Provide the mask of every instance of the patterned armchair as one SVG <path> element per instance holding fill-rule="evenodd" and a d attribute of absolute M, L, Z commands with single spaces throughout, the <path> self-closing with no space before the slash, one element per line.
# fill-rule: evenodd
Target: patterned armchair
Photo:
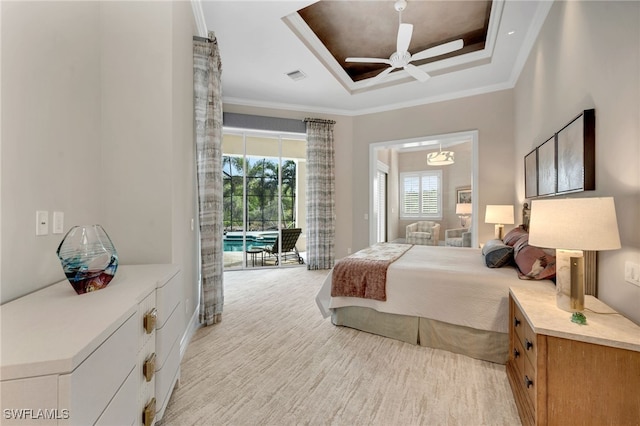
<path fill-rule="evenodd" d="M 454 229 L 449 229 L 445 230 L 445 246 L 464 247 L 471 247 L 472 243 L 471 232 L 471 228 L 458 228 Z"/>
<path fill-rule="evenodd" d="M 406 243 L 410 244 L 427 245 L 432 245 L 437 246 L 439 240 L 440 224 L 430 221 L 420 221 L 415 223 L 411 224 L 406 227 Z"/>

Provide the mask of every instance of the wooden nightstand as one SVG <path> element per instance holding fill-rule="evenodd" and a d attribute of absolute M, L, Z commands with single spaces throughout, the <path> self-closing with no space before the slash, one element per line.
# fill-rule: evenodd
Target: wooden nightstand
<path fill-rule="evenodd" d="M 570 321 L 571 313 L 556 308 L 555 291 L 523 288 L 510 288 L 510 323 L 509 329 L 510 353 L 506 369 L 520 417 L 524 425 L 573 424 L 597 425 L 606 424 L 619 425 L 638 424 L 640 417 L 640 327 L 592 296 L 585 296 L 587 325 L 578 325 Z"/>

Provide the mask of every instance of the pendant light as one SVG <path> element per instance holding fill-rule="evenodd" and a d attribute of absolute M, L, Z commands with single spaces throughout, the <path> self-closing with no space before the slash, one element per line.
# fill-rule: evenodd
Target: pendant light
<path fill-rule="evenodd" d="M 441 145 L 440 143 L 440 148 L 439 152 L 434 152 L 427 154 L 427 164 L 431 166 L 438 166 L 449 165 L 454 163 L 454 151 L 442 151 Z"/>

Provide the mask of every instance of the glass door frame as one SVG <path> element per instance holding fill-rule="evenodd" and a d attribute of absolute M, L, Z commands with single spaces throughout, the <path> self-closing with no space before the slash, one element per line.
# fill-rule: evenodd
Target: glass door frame
<path fill-rule="evenodd" d="M 249 261 L 247 249 L 247 203 L 248 199 L 247 188 L 247 169 L 248 163 L 247 158 L 251 156 L 247 149 L 247 139 L 253 137 L 259 138 L 274 139 L 278 144 L 278 155 L 277 159 L 278 163 L 277 208 L 278 215 L 277 222 L 277 235 L 281 236 L 283 215 L 282 206 L 282 179 L 283 157 L 283 140 L 293 140 L 302 141 L 306 143 L 307 135 L 303 133 L 299 133 L 255 130 L 227 127 L 223 127 L 223 131 L 222 158 L 226 155 L 224 149 L 224 136 L 229 135 L 240 136 L 242 140 L 243 176 L 243 207 L 242 254 L 243 252 L 241 267 L 227 269 L 225 266 L 225 271 L 255 269 L 255 266 L 249 266 Z M 283 262 L 278 262 L 273 266 L 260 265 L 264 268 L 271 267 L 284 267 Z M 278 253 L 281 253 L 282 245 L 282 239 L 278 237 Z M 301 221 L 296 212 L 296 222 Z M 296 165 L 299 166 L 299 160 Z M 298 198 L 297 192 L 295 197 Z"/>

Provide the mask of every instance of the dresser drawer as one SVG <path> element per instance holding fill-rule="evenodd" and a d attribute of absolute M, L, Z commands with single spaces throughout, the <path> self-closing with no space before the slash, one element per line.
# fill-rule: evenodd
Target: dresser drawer
<path fill-rule="evenodd" d="M 519 375 L 522 375 L 524 372 L 524 365 L 526 358 L 522 345 L 519 339 L 515 338 L 513 341 L 513 348 L 511 348 L 511 358 Z"/>
<path fill-rule="evenodd" d="M 59 417 L 68 417 L 69 412 L 58 409 L 57 393 L 58 381 L 58 375 L 44 376 L 4 381 L 0 382 L 0 393 L 2 413 L 2 419 L 0 422 L 3 426 L 18 425 L 28 426 L 37 423 L 38 426 L 42 426 L 57 425 L 57 419 L 33 419 L 38 409 L 53 411 L 58 410 L 55 414 Z M 34 415 L 24 412 L 25 409 L 29 410 L 33 410 Z"/>
<path fill-rule="evenodd" d="M 126 380 L 109 404 L 96 423 L 96 426 L 123 425 L 131 425 L 135 424 L 137 410 L 135 398 L 137 386 L 135 371 L 131 372 Z"/>
<path fill-rule="evenodd" d="M 179 302 L 182 298 L 182 287 L 180 282 L 182 274 L 178 272 L 163 285 L 158 287 L 156 293 L 156 300 L 158 313 L 157 322 L 157 328 L 162 328 Z"/>
<path fill-rule="evenodd" d="M 535 416 L 535 409 L 537 380 L 536 371 L 534 366 L 528 358 L 525 358 L 524 363 L 524 369 L 521 374 L 520 380 L 529 400 L 530 405 L 532 408 Z"/>
<path fill-rule="evenodd" d="M 514 304 L 514 316 L 512 325 L 515 332 L 516 339 L 520 342 L 523 350 L 523 354 L 535 365 L 535 361 L 537 354 L 536 336 L 529 324 L 517 305 Z"/>
<path fill-rule="evenodd" d="M 77 425 L 85 425 L 94 424 L 135 366 L 138 349 L 138 325 L 136 315 L 132 315 L 81 364 L 72 373 L 59 376 L 59 407 L 69 409 L 70 418 L 62 422 L 64 424 Z M 135 391 L 131 396 L 135 402 Z"/>
<path fill-rule="evenodd" d="M 176 340 L 170 349 L 168 355 L 164 364 L 160 366 L 156 373 L 156 388 L 155 388 L 157 403 L 157 421 L 162 418 L 167 403 L 174 385 L 178 377 L 180 360 L 180 345 L 178 340 Z"/>
<path fill-rule="evenodd" d="M 156 344 L 157 364 L 159 369 L 164 364 L 171 348 L 179 338 L 183 329 L 182 322 L 183 317 L 182 316 L 179 308 L 180 304 L 175 308 L 162 328 L 159 328 L 156 332 Z"/>

